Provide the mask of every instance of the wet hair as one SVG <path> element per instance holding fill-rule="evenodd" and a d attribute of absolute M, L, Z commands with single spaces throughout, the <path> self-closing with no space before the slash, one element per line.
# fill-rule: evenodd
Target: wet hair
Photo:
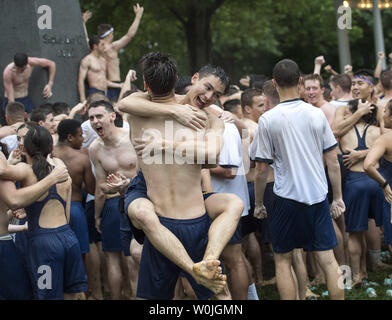
<path fill-rule="evenodd" d="M 89 110 L 93 108 L 101 107 L 101 106 L 105 108 L 106 111 L 110 113 L 115 112 L 112 104 L 109 102 L 105 100 L 97 100 L 99 101 L 95 101 L 90 104 L 88 110 Z"/>
<path fill-rule="evenodd" d="M 289 59 L 284 59 L 276 64 L 273 70 L 273 77 L 280 88 L 286 89 L 290 88 L 297 87 L 300 76 L 300 71 L 297 63 Z"/>
<path fill-rule="evenodd" d="M 51 103 L 46 103 L 42 104 L 37 108 L 41 110 L 46 110 L 51 112 L 54 113 L 53 108 L 53 104 Z"/>
<path fill-rule="evenodd" d="M 240 105 L 241 105 L 241 101 L 237 99 L 227 100 L 223 105 L 223 109 L 232 113 L 235 113 Z"/>
<path fill-rule="evenodd" d="M 70 107 L 67 103 L 63 102 L 55 102 L 52 107 L 54 115 L 55 116 L 62 114 L 66 114 L 68 115 L 70 111 Z"/>
<path fill-rule="evenodd" d="M 165 55 L 159 52 L 151 52 L 144 55 L 141 59 L 139 63 L 143 74 L 144 80 L 154 94 L 161 95 L 166 94 L 173 90 L 177 79 L 177 67 L 175 63 L 172 59 Z"/>
<path fill-rule="evenodd" d="M 37 123 L 38 124 L 40 120 L 41 121 L 45 122 L 46 118 L 49 114 L 53 114 L 53 111 L 50 109 L 39 108 L 37 109 L 33 109 L 31 113 L 30 114 L 30 121 Z"/>
<path fill-rule="evenodd" d="M 0 150 L 4 155 L 8 160 L 9 155 L 8 148 L 7 144 L 0 142 Z"/>
<path fill-rule="evenodd" d="M 138 90 L 134 89 L 129 89 L 131 90 L 127 90 L 123 95 L 122 98 L 126 98 L 127 97 L 134 93 L 138 92 Z"/>
<path fill-rule="evenodd" d="M 89 42 L 90 49 L 92 50 L 94 49 L 94 45 L 98 45 L 100 43 L 101 39 L 98 35 L 92 35 L 94 36 L 90 37 Z"/>
<path fill-rule="evenodd" d="M 47 161 L 47 156 L 52 152 L 53 146 L 53 140 L 51 135 L 47 129 L 40 126 L 36 126 L 29 129 L 29 130 L 24 138 L 24 146 L 27 153 L 32 159 L 32 169 L 37 178 L 38 182 L 43 179 L 50 173 L 52 169 L 51 165 Z"/>
<path fill-rule="evenodd" d="M 17 132 L 23 128 L 25 128 L 30 129 L 30 128 L 38 126 L 36 122 L 28 121 L 27 121 L 21 125 L 17 128 Z"/>
<path fill-rule="evenodd" d="M 278 92 L 274 86 L 272 80 L 268 80 L 264 83 L 263 88 L 264 95 L 268 97 L 274 106 L 279 104 L 280 102 L 280 97 Z"/>
<path fill-rule="evenodd" d="M 5 114 L 13 121 L 24 120 L 25 110 L 24 106 L 22 103 L 16 102 L 12 102 L 8 103 L 5 110 Z"/>
<path fill-rule="evenodd" d="M 322 78 L 319 74 L 308 74 L 310 75 L 306 75 L 303 79 L 303 83 L 305 86 L 305 82 L 308 81 L 318 81 L 320 85 L 320 88 L 323 88 L 324 86 L 324 82 Z"/>
<path fill-rule="evenodd" d="M 221 67 L 217 66 L 213 66 L 209 64 L 204 66 L 198 71 L 199 77 L 199 79 L 201 79 L 208 76 L 213 75 L 219 78 L 219 79 L 224 86 L 225 88 L 223 94 L 227 95 L 230 85 L 230 79 L 229 77 Z"/>
<path fill-rule="evenodd" d="M 15 66 L 19 67 L 23 67 L 27 65 L 28 61 L 28 56 L 24 53 L 16 53 L 14 56 L 14 62 Z"/>
<path fill-rule="evenodd" d="M 340 74 L 332 77 L 330 81 L 334 86 L 339 86 L 341 87 L 343 92 L 348 93 L 352 92 L 351 91 L 352 82 L 350 76 L 349 76 L 346 74 Z"/>
<path fill-rule="evenodd" d="M 112 28 L 112 25 L 108 24 L 102 24 L 98 25 L 97 29 L 97 33 L 100 38 L 102 38 L 103 35 Z"/>
<path fill-rule="evenodd" d="M 265 75 L 259 74 L 254 74 L 250 76 L 249 87 L 252 88 L 258 88 L 262 89 L 263 86 L 265 81 L 269 80 L 268 79 Z"/>
<path fill-rule="evenodd" d="M 175 93 L 180 95 L 184 95 L 189 91 L 185 89 L 189 86 L 192 86 L 192 77 L 190 76 L 179 76 L 175 84 Z"/>
<path fill-rule="evenodd" d="M 361 117 L 360 121 L 363 121 L 368 124 L 373 125 L 377 125 L 377 112 L 378 108 L 376 105 L 372 104 L 372 105 L 374 108 L 371 112 Z M 353 113 L 355 113 L 357 111 L 359 102 L 359 99 L 355 99 L 348 102 L 349 110 Z"/>
<path fill-rule="evenodd" d="M 373 85 L 376 85 L 377 83 L 374 77 L 371 72 L 368 71 L 364 69 L 362 69 L 355 72 L 354 73 L 354 78 L 357 77 L 363 77 L 370 81 Z"/>
<path fill-rule="evenodd" d="M 387 90 L 391 90 L 392 88 L 392 70 L 385 70 L 381 72 L 380 80 L 384 89 Z"/>
<path fill-rule="evenodd" d="M 70 133 L 73 136 L 75 136 L 78 130 L 78 128 L 81 128 L 81 122 L 78 121 L 73 119 L 65 119 L 60 122 L 57 128 L 57 132 L 59 137 L 59 142 L 64 142 L 67 138 Z"/>
<path fill-rule="evenodd" d="M 263 93 L 264 92 L 260 89 L 256 88 L 248 88 L 250 89 L 246 89 L 241 95 L 241 105 L 244 111 L 245 106 L 253 107 L 252 106 L 253 102 L 253 98 L 257 96 L 261 96 Z"/>
<path fill-rule="evenodd" d="M 103 94 L 99 92 L 95 92 L 95 93 L 90 94 L 87 99 L 87 106 L 90 106 L 93 102 L 97 101 L 101 101 L 103 100 L 109 102 L 111 101 Z"/>

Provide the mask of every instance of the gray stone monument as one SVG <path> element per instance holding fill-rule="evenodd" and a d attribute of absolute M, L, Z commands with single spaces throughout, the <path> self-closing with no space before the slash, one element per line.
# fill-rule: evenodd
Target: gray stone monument
<path fill-rule="evenodd" d="M 52 90 L 53 96 L 49 99 L 43 99 L 42 91 L 48 80 L 48 71 L 39 67 L 35 67 L 29 83 L 29 95 L 36 107 L 45 102 L 65 102 L 73 106 L 79 101 L 77 86 L 78 73 L 80 61 L 89 51 L 84 31 L 79 0 L 0 0 L 0 12 L 2 12 L 1 25 L 1 36 L 0 65 L 2 74 L 6 65 L 13 61 L 13 57 L 16 52 L 22 52 L 30 56 L 45 58 L 55 61 L 56 65 L 56 74 Z M 1 75 L 0 96 L 4 96 L 3 80 Z"/>

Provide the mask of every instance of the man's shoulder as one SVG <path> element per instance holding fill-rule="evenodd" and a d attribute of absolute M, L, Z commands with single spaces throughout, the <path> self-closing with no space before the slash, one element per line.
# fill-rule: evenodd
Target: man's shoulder
<path fill-rule="evenodd" d="M 104 145 L 102 139 L 99 137 L 98 137 L 90 144 L 89 148 L 88 148 L 90 153 L 97 153 L 97 151 L 101 149 L 103 146 Z"/>

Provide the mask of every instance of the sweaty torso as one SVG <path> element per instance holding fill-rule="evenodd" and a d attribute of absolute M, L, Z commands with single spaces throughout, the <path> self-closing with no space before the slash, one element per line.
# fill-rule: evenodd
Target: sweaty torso
<path fill-rule="evenodd" d="M 118 57 L 118 52 L 114 49 L 113 48 L 111 44 L 106 44 L 105 46 L 104 53 L 104 57 L 107 63 L 107 76 L 108 80 L 113 81 L 121 81 L 120 70 L 120 61 Z"/>
<path fill-rule="evenodd" d="M 94 143 L 96 143 L 96 151 L 95 156 L 97 160 L 107 175 L 111 173 L 119 172 L 128 178 L 132 178 L 136 175 L 137 163 L 137 158 L 135 150 L 129 138 L 129 130 L 120 128 L 118 129 L 119 135 L 115 146 L 110 145 L 110 146 L 105 145 L 102 139 L 98 138 L 96 140 Z M 107 195 L 107 199 L 119 195 L 110 195 L 112 196 Z"/>
<path fill-rule="evenodd" d="M 32 66 L 28 64 L 23 72 L 19 73 L 16 70 L 14 63 L 10 63 L 6 68 L 7 68 L 6 72 L 11 74 L 13 90 L 14 90 L 14 98 L 20 98 L 24 97 L 28 95 L 28 91 L 29 79 L 31 75 L 33 70 Z M 5 96 L 7 96 L 6 94 L 5 92 Z"/>
<path fill-rule="evenodd" d="M 83 183 L 84 171 L 85 170 L 83 164 L 85 160 L 86 154 L 67 146 L 55 146 L 52 153 L 54 157 L 61 159 L 65 164 L 68 170 L 70 176 L 72 180 L 72 196 L 71 201 L 82 201 L 82 193 L 81 191 Z"/>
<path fill-rule="evenodd" d="M 355 150 L 358 146 L 358 138 L 354 127 L 349 132 L 340 139 L 340 147 L 343 153 L 343 154 L 348 153 L 348 149 Z M 365 140 L 367 148 L 370 149 L 374 142 L 380 135 L 380 128 L 372 125 L 367 129 L 366 138 Z M 362 159 L 359 161 L 350 168 L 350 171 L 359 172 L 364 172 L 363 165 L 365 159 Z M 361 122 L 356 124 L 356 126 L 361 137 L 363 137 L 364 132 L 366 127 L 365 123 Z"/>
<path fill-rule="evenodd" d="M 165 165 L 165 156 L 160 157 L 157 154 L 154 158 L 142 159 L 138 158 L 140 166 L 145 178 L 147 186 L 149 199 L 153 202 L 157 214 L 161 216 L 176 219 L 193 219 L 202 216 L 205 212 L 204 202 L 201 187 L 201 165 L 193 164 L 180 164 L 175 160 Z M 178 141 L 183 141 L 184 135 L 191 134 L 193 138 L 195 132 L 180 124 L 169 119 L 159 118 L 146 118 L 130 117 L 130 124 L 132 131 L 132 139 L 142 136 L 142 128 L 146 133 L 148 129 L 152 129 L 164 139 Z M 203 131 L 199 138 L 203 137 L 205 132 Z"/>
<path fill-rule="evenodd" d="M 100 57 L 98 58 L 93 55 L 90 54 L 88 57 L 89 61 L 89 67 L 87 73 L 87 78 L 89 85 L 91 88 L 95 88 L 106 92 L 107 88 L 106 67 L 106 61 L 104 57 Z"/>
<path fill-rule="evenodd" d="M 8 230 L 8 226 L 9 222 L 6 212 L 7 212 L 8 208 L 4 202 L 0 201 L 0 236 L 3 236 L 9 234 Z M 13 184 L 13 182 L 11 181 L 0 181 L 1 184 Z"/>

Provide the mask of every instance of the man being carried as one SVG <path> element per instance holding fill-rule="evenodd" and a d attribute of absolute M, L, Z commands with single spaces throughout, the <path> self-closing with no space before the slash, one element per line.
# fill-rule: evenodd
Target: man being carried
<path fill-rule="evenodd" d="M 30 113 L 34 106 L 28 95 L 29 80 L 33 70 L 37 66 L 44 68 L 48 68 L 49 74 L 49 80 L 42 93 L 44 98 L 50 98 L 52 95 L 52 89 L 54 81 L 56 66 L 55 62 L 44 58 L 29 57 L 23 53 L 16 53 L 14 57 L 14 61 L 6 66 L 3 73 L 3 79 L 5 91 L 5 97 L 3 101 L 3 111 L 8 103 L 16 101 L 23 104 L 27 113 Z"/>

